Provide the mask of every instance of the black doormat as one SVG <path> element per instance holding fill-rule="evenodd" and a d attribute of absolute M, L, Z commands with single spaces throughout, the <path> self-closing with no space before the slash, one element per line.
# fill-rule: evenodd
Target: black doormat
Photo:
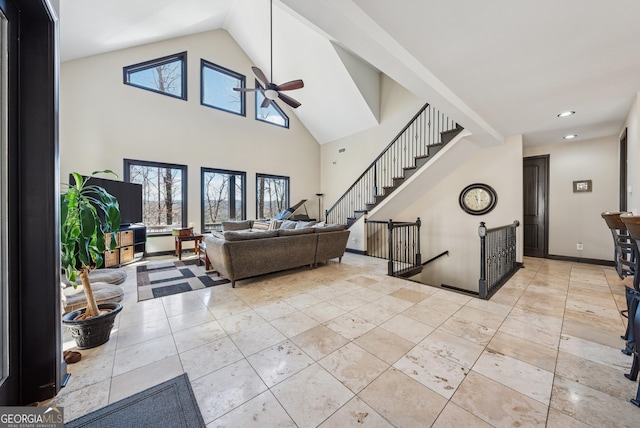
<path fill-rule="evenodd" d="M 65 428 L 86 427 L 96 428 L 133 427 L 206 427 L 186 373 L 177 377 L 114 403 L 65 424 Z"/>

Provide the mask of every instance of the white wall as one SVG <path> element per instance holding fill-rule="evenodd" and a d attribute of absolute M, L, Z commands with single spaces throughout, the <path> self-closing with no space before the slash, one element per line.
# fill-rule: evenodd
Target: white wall
<path fill-rule="evenodd" d="M 200 228 L 200 167 L 245 171 L 247 175 L 247 217 L 255 219 L 255 173 L 263 173 L 290 176 L 290 204 L 308 198 L 306 206 L 311 216 L 318 211 L 316 194 L 320 189 L 320 147 L 288 106 L 279 104 L 290 118 L 290 130 L 254 120 L 254 95 L 247 94 L 246 118 L 200 105 L 200 88 L 199 79 L 201 58 L 246 75 L 248 88 L 253 86 L 254 76 L 250 69 L 252 63 L 226 31 L 218 30 L 62 63 L 60 87 L 60 169 L 63 182 L 73 170 L 87 175 L 95 170 L 112 169 L 122 176 L 123 158 L 188 165 L 188 221 Z M 188 102 L 123 84 L 122 67 L 183 51 L 188 51 Z M 167 251 L 173 248 L 172 237 L 148 239 L 147 252 Z"/>
<path fill-rule="evenodd" d="M 618 141 L 616 135 L 608 138 L 603 138 L 538 147 L 525 148 L 524 157 L 543 155 L 549 154 L 549 254 L 554 255 L 601 260 L 613 260 L 613 244 L 610 232 L 600 214 L 605 211 L 617 211 L 619 207 L 618 194 L 619 190 Z M 573 193 L 573 180 L 592 180 L 593 192 Z M 583 251 L 577 250 L 575 245 L 579 242 L 583 243 Z"/>
<path fill-rule="evenodd" d="M 517 219 L 522 226 L 522 137 L 519 135 L 506 138 L 504 145 L 487 148 L 481 148 L 463 139 L 459 144 L 467 145 L 465 151 L 474 154 L 464 161 L 451 166 L 451 173 L 435 185 L 431 190 L 415 200 L 414 204 L 409 206 L 396 219 L 400 221 L 410 221 L 419 216 L 422 222 L 421 233 L 421 250 L 423 262 L 445 251 L 449 251 L 449 255 L 440 258 L 426 266 L 422 273 L 421 282 L 437 286 L 444 284 L 477 292 L 480 269 L 480 244 L 478 229 L 481 220 L 490 228 L 511 224 Z M 498 197 L 496 207 L 490 213 L 480 216 L 473 216 L 466 213 L 459 207 L 459 194 L 466 186 L 473 183 L 484 183 L 494 188 Z M 517 227 L 517 261 L 522 262 L 522 227 Z"/>
<path fill-rule="evenodd" d="M 321 165 L 323 202 L 323 211 L 330 208 L 338 199 L 345 192 L 420 109 L 426 103 L 389 78 L 383 75 L 381 79 L 380 125 L 366 131 L 322 145 L 321 150 L 322 161 Z M 344 152 L 338 153 L 344 147 Z"/>

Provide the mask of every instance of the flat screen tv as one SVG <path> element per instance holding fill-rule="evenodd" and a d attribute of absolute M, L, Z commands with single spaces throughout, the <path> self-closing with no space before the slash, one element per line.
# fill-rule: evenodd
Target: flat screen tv
<path fill-rule="evenodd" d="M 91 177 L 89 183 L 103 187 L 109 193 L 115 197 L 119 202 L 121 218 L 121 225 L 127 225 L 135 223 L 141 223 L 143 219 L 142 198 L 142 185 L 120 181 L 94 177 Z M 68 182 L 72 185 L 76 182 L 71 174 Z"/>

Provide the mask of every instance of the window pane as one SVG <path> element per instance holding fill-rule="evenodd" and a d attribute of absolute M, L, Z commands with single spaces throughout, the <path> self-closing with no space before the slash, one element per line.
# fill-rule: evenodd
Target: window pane
<path fill-rule="evenodd" d="M 233 220 L 241 220 L 246 218 L 245 187 L 245 180 L 246 174 L 243 172 L 228 171 L 202 168 L 202 228 L 203 232 L 214 230 L 219 230 L 222 221 Z"/>
<path fill-rule="evenodd" d="M 127 181 L 143 185 L 143 221 L 147 227 L 148 233 L 155 233 L 170 232 L 174 227 L 184 227 L 186 215 L 186 197 L 184 197 L 186 170 L 186 166 L 162 164 L 156 164 L 149 162 L 139 162 L 124 160 L 128 165 L 129 176 Z"/>
<path fill-rule="evenodd" d="M 186 53 L 187 52 L 157 59 L 125 67 L 124 74 L 125 83 L 130 85 L 183 99 L 186 99 Z"/>
<path fill-rule="evenodd" d="M 285 210 L 289 207 L 289 178 L 287 177 L 257 174 L 256 193 L 256 204 L 257 210 L 256 215 L 256 219 L 275 218 L 278 212 Z"/>
<path fill-rule="evenodd" d="M 233 88 L 245 88 L 245 76 L 232 71 L 204 60 L 201 60 L 201 104 L 218 109 L 242 115 L 245 115 L 245 92 L 233 91 Z"/>
<path fill-rule="evenodd" d="M 265 98 L 264 94 L 260 91 L 255 91 L 256 120 L 267 122 L 282 127 L 289 128 L 289 118 L 280 108 L 275 101 L 271 101 L 268 107 L 262 109 L 261 105 Z M 258 83 L 256 82 L 256 87 L 263 87 Z"/>

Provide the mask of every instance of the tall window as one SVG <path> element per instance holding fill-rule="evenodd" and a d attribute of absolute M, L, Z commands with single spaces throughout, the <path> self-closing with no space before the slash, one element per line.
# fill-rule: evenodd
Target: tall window
<path fill-rule="evenodd" d="M 128 182 L 142 184 L 143 188 L 143 221 L 147 227 L 148 234 L 160 234 L 171 232 L 173 228 L 184 227 L 187 223 L 187 166 L 154 162 L 124 159 L 124 180 Z"/>
<path fill-rule="evenodd" d="M 275 101 L 271 101 L 268 107 L 262 108 L 261 106 L 265 98 L 264 93 L 260 91 L 255 91 L 255 116 L 256 120 L 262 121 L 286 128 L 289 128 L 289 118 L 276 103 Z M 263 88 L 257 80 L 255 82 L 256 88 Z"/>
<path fill-rule="evenodd" d="M 201 59 L 201 104 L 210 107 L 240 115 L 245 116 L 245 103 L 246 97 L 245 92 L 234 91 L 233 88 L 244 88 L 246 80 L 245 76 L 223 67 Z"/>
<path fill-rule="evenodd" d="M 184 52 L 124 67 L 123 72 L 124 83 L 129 85 L 185 100 L 187 99 L 187 52 Z"/>
<path fill-rule="evenodd" d="M 246 191 L 245 189 L 246 173 L 242 172 L 205 168 L 201 168 L 202 215 L 201 216 L 202 222 L 201 229 L 203 233 L 219 229 L 222 221 L 233 220 L 241 220 L 246 219 Z"/>
<path fill-rule="evenodd" d="M 263 174 L 256 174 L 256 219 L 275 218 L 277 213 L 289 207 L 289 177 Z"/>

